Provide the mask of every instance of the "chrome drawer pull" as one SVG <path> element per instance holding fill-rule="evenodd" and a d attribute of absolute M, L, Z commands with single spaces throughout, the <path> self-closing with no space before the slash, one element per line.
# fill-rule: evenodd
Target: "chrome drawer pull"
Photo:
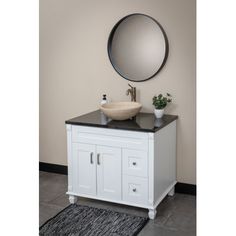
<path fill-rule="evenodd" d="M 136 162 L 131 163 L 135 166 L 136 164 Z"/>
<path fill-rule="evenodd" d="M 90 163 L 93 164 L 93 152 L 91 152 L 90 155 Z"/>
<path fill-rule="evenodd" d="M 97 157 L 97 164 L 100 165 L 101 164 L 100 161 L 100 154 L 98 152 Z"/>
<path fill-rule="evenodd" d="M 134 187 L 133 192 L 136 192 L 136 188 L 135 189 Z"/>

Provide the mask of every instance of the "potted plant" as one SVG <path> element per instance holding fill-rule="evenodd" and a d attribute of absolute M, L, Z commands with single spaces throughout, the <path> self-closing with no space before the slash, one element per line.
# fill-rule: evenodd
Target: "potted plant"
<path fill-rule="evenodd" d="M 168 93 L 167 92 L 166 97 L 161 94 L 157 95 L 159 96 L 154 96 L 153 99 L 153 104 L 155 108 L 154 112 L 157 119 L 158 118 L 162 118 L 162 117 L 164 114 L 164 109 L 167 105 L 168 103 L 172 102 L 172 96 Z"/>

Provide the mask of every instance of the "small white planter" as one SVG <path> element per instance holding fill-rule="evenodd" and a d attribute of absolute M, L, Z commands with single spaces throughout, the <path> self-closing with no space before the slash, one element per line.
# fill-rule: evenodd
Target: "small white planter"
<path fill-rule="evenodd" d="M 155 108 L 154 113 L 157 119 L 158 118 L 162 118 L 162 117 L 164 114 L 164 109 L 156 109 Z"/>

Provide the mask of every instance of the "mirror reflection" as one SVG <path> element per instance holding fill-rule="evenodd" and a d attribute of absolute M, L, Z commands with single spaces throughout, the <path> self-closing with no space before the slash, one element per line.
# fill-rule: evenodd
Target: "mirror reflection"
<path fill-rule="evenodd" d="M 132 14 L 121 19 L 113 28 L 109 37 L 108 44 L 108 54 L 112 65 L 117 72 L 123 77 L 128 80 L 138 82 L 148 80 L 157 74 L 163 67 L 166 61 L 168 53 L 168 43 L 166 35 L 160 24 L 152 18 L 143 14 Z"/>

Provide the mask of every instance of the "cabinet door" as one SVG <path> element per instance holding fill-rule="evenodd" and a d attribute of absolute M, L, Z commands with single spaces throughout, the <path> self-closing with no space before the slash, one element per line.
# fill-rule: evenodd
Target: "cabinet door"
<path fill-rule="evenodd" d="M 102 146 L 97 146 L 97 178 L 98 196 L 101 197 L 114 200 L 121 200 L 121 149 L 119 148 L 108 147 Z"/>
<path fill-rule="evenodd" d="M 77 193 L 92 195 L 96 195 L 96 162 L 95 158 L 96 150 L 96 146 L 94 145 L 78 143 L 73 143 L 73 147 L 72 145 L 73 151 L 72 153 L 73 157 L 73 186 Z"/>

